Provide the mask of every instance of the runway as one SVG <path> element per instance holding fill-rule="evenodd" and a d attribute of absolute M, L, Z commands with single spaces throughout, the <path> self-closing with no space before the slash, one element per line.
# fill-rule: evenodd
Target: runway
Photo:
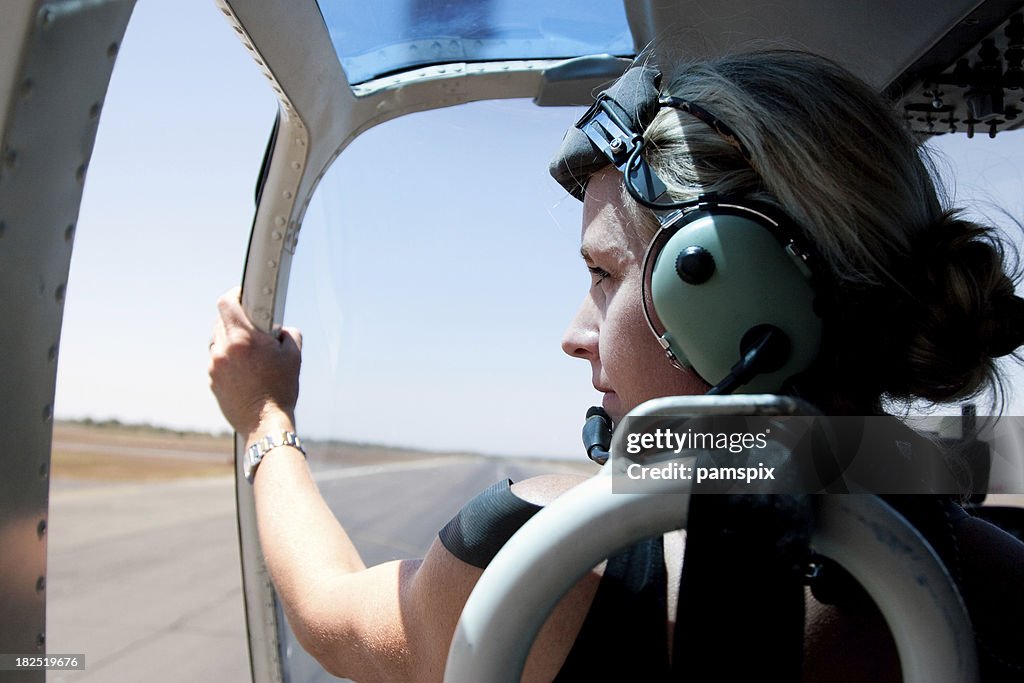
<path fill-rule="evenodd" d="M 233 483 L 228 475 L 147 483 L 91 483 L 55 481 L 51 494 L 47 591 L 47 652 L 86 654 L 85 671 L 48 671 L 48 683 L 101 682 L 249 682 L 249 671 L 238 552 Z M 552 465 L 468 456 L 426 456 L 374 463 L 363 458 L 349 466 L 313 464 L 321 489 L 368 563 L 422 555 L 439 529 L 470 497 L 505 476 L 517 480 L 552 470 Z M 335 681 L 292 645 L 287 659 L 291 681 Z M 553 469 L 581 471 L 567 464 Z"/>

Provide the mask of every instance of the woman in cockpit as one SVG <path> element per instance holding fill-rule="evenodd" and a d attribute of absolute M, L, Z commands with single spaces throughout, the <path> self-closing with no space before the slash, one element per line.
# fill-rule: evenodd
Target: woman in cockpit
<path fill-rule="evenodd" d="M 589 362 L 607 414 L 617 424 L 632 408 L 653 397 L 746 391 L 796 395 L 830 415 L 882 415 L 884 402 L 963 400 L 999 384 L 995 358 L 1012 353 L 1024 342 L 1024 301 L 1017 297 L 998 233 L 945 206 L 919 145 L 883 100 L 848 72 L 823 59 L 797 52 L 773 51 L 629 70 L 568 133 L 550 169 L 558 182 L 584 202 L 581 254 L 593 281 L 561 344 L 566 353 Z M 440 533 L 424 558 L 368 567 L 317 491 L 294 433 L 301 335 L 286 327 L 278 339 L 257 331 L 247 321 L 234 290 L 221 298 L 210 363 L 211 386 L 227 419 L 248 441 L 262 552 L 291 625 L 303 646 L 331 673 L 360 680 L 440 680 L 457 619 L 482 570 L 508 537 L 540 507 L 579 481 L 569 476 L 552 476 L 496 485 L 469 503 Z M 532 647 L 525 680 L 652 680 L 688 672 L 698 653 L 673 636 L 683 551 L 679 533 L 635 546 L 603 563 L 562 598 Z M 985 680 L 1019 680 L 1024 674 L 1022 625 L 1013 619 L 1024 583 L 1024 545 L 991 525 L 968 516 L 949 497 L 899 504 L 936 548 L 961 590 L 971 616 Z M 853 591 L 831 590 L 829 605 L 809 596 L 803 672 L 804 680 L 899 680 L 899 668 L 891 638 L 876 610 Z M 632 657 L 618 662 L 604 650 L 611 631 L 631 636 Z M 663 266 L 656 257 L 684 230 L 711 230 L 710 236 L 694 237 Z M 688 619 L 686 601 L 679 608 L 679 625 Z"/>

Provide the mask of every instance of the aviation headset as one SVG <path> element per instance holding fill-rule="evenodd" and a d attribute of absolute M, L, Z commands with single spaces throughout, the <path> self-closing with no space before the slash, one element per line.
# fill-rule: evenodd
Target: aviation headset
<path fill-rule="evenodd" d="M 662 106 L 684 110 L 710 126 L 750 162 L 750 153 L 731 129 L 697 104 L 658 93 L 661 74 L 648 66 L 631 67 L 616 83 L 602 93 L 575 126 L 569 129 L 550 167 L 551 174 L 567 191 L 582 200 L 588 177 L 610 163 L 623 172 L 625 188 L 636 201 L 653 210 L 661 226 L 647 250 L 643 265 L 643 305 L 648 324 L 675 366 L 691 368 L 713 387 L 710 394 L 727 394 L 739 390 L 750 393 L 777 393 L 789 378 L 807 369 L 818 354 L 823 324 L 814 310 L 814 253 L 799 242 L 795 230 L 776 212 L 740 199 L 704 194 L 685 202 L 668 201 L 666 187 L 641 154 L 644 148 L 643 132 Z"/>

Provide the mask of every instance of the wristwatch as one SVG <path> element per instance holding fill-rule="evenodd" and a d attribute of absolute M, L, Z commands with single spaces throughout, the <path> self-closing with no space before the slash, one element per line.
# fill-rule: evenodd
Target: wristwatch
<path fill-rule="evenodd" d="M 245 478 L 252 483 L 257 467 L 268 452 L 275 448 L 283 446 L 290 446 L 296 448 L 306 457 L 306 453 L 301 441 L 295 433 L 290 431 L 282 431 L 275 435 L 268 435 L 254 443 L 244 452 L 243 469 Z"/>

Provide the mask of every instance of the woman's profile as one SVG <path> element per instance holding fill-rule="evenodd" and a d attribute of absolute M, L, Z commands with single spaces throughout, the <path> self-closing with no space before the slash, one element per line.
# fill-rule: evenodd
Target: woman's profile
<path fill-rule="evenodd" d="M 592 281 L 562 340 L 563 352 L 589 363 L 608 418 L 616 425 L 636 406 L 655 397 L 748 391 L 796 396 L 828 415 L 874 416 L 903 401 L 947 402 L 972 398 L 1000 385 L 996 359 L 1013 353 L 1024 341 L 1024 301 L 1017 297 L 1006 245 L 996 229 L 973 222 L 944 201 L 919 143 L 879 96 L 852 75 L 825 59 L 794 51 L 764 51 L 703 60 L 634 67 L 604 93 L 566 138 L 551 165 L 552 176 L 584 205 L 580 252 Z M 259 332 L 245 319 L 236 289 L 221 297 L 210 362 L 211 385 L 227 420 L 247 441 L 247 472 L 254 487 L 261 547 L 288 620 L 302 645 L 331 673 L 359 680 L 441 680 L 456 621 L 477 579 L 504 541 L 537 510 L 580 480 L 566 476 L 541 477 L 514 484 L 501 481 L 474 499 L 439 533 L 425 557 L 368 567 L 319 493 L 306 465 L 294 417 L 302 343 L 300 331 L 286 327 L 278 338 Z M 528 659 L 523 680 L 583 680 L 632 674 L 655 681 L 674 675 L 675 627 L 688 616 L 678 597 L 684 543 L 676 534 L 636 544 L 595 569 L 563 598 L 542 629 Z M 936 546 L 965 596 L 986 680 L 1018 680 L 1024 675 L 1023 632 L 1012 611 L 1023 608 L 1024 545 L 995 527 L 972 518 L 949 498 L 908 499 L 901 509 Z M 826 606 L 810 598 L 803 675 L 805 680 L 899 680 L 899 669 L 884 622 L 853 599 Z M 600 634 L 615 628 L 628 630 L 645 649 L 644 665 L 609 662 Z M 673 251 L 672 239 L 684 229 L 700 235 Z M 656 261 L 666 248 L 672 254 L 666 266 Z"/>

